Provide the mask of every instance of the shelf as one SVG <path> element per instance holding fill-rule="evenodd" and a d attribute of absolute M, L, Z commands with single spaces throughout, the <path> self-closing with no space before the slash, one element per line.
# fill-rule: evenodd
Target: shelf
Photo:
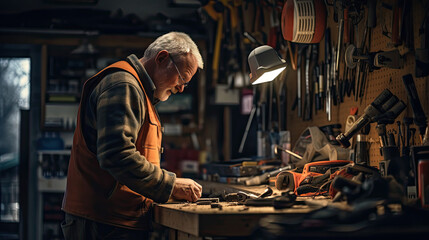
<path fill-rule="evenodd" d="M 56 105 L 60 106 L 58 105 L 74 106 L 78 107 L 79 103 L 80 105 L 80 100 L 75 100 L 77 101 L 46 101 L 45 105 Z"/>
<path fill-rule="evenodd" d="M 46 94 L 51 95 L 56 95 L 73 96 L 80 97 L 80 93 L 78 92 L 63 91 L 55 90 L 47 90 Z"/>
<path fill-rule="evenodd" d="M 57 91 L 48 91 L 46 94 L 46 103 L 72 103 L 76 104 L 79 103 L 80 99 L 80 93 L 75 92 Z"/>
<path fill-rule="evenodd" d="M 57 100 L 55 99 L 54 101 L 47 99 L 45 104 L 48 105 L 77 105 L 75 106 L 79 105 L 80 101 L 81 100 L 77 99 L 73 101 L 69 101 L 65 100 L 61 101 L 62 100 Z"/>
<path fill-rule="evenodd" d="M 51 154 L 66 155 L 70 155 L 71 151 L 72 150 L 40 150 L 36 152 L 39 154 Z"/>
<path fill-rule="evenodd" d="M 60 164 L 68 164 L 68 159 L 71 153 L 71 150 L 40 150 L 36 153 L 38 153 L 39 165 L 37 170 L 38 186 L 38 192 L 65 192 L 67 180 L 66 174 L 67 172 L 66 166 Z M 44 167 L 46 171 L 57 172 L 61 170 L 64 172 L 65 176 L 59 177 L 52 177 L 48 178 L 44 177 L 42 172 Z M 58 166 L 54 169 L 46 169 L 46 166 Z M 49 159 L 44 159 L 45 155 L 50 155 Z"/>
<path fill-rule="evenodd" d="M 65 192 L 66 188 L 67 179 L 66 177 L 62 178 L 44 178 L 43 176 L 39 176 L 38 179 L 38 191 L 41 192 Z"/>
<path fill-rule="evenodd" d="M 63 132 L 74 133 L 75 129 L 68 129 L 60 127 L 56 127 L 44 126 L 43 129 L 45 132 Z"/>

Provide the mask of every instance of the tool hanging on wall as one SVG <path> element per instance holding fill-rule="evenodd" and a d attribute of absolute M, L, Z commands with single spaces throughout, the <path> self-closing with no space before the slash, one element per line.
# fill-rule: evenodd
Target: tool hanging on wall
<path fill-rule="evenodd" d="M 425 9 L 425 15 L 423 19 L 422 23 L 419 29 L 420 43 L 421 41 L 420 48 L 415 48 L 415 58 L 416 62 L 415 67 L 415 77 L 424 77 L 429 75 L 429 18 L 428 13 L 429 9 L 429 5 L 428 3 Z"/>
<path fill-rule="evenodd" d="M 274 126 L 273 119 L 276 119 L 276 116 L 273 116 L 273 104 L 276 103 L 276 100 L 274 99 L 273 81 L 272 81 L 268 83 L 268 99 L 268 124 L 267 129 L 270 131 L 274 129 Z"/>
<path fill-rule="evenodd" d="M 216 1 L 212 0 L 210 1 L 206 1 L 203 7 L 208 16 L 216 22 L 216 34 L 214 38 L 213 48 L 212 71 L 212 88 L 216 87 L 220 78 L 223 82 L 221 83 L 229 83 L 231 88 L 237 87 L 241 87 L 247 84 L 248 79 L 243 72 L 243 62 L 241 57 L 243 50 L 242 39 L 239 33 L 242 32 L 242 24 L 239 26 L 239 13 L 238 9 L 241 5 L 241 3 L 236 1 L 232 2 L 228 0 L 224 0 Z M 222 57 L 229 60 L 225 62 L 219 61 Z"/>
<path fill-rule="evenodd" d="M 326 6 L 323 0 L 288 0 L 284 5 L 281 18 L 281 26 L 283 38 L 288 41 L 300 43 L 319 43 L 323 37 L 326 24 Z"/>
<path fill-rule="evenodd" d="M 343 32 L 344 48 L 346 49 L 350 43 L 350 30 L 349 11 L 349 6 L 345 6 L 343 13 L 344 19 L 344 34 Z M 343 84 L 342 93 L 343 98 L 346 93 L 348 97 L 350 97 L 352 88 L 352 84 L 350 79 L 349 77 L 350 73 L 348 68 L 343 64 L 344 67 L 343 72 Z"/>
<path fill-rule="evenodd" d="M 317 112 L 319 109 L 320 102 L 319 93 L 319 76 L 320 72 L 319 65 L 316 65 L 313 69 L 313 86 L 314 100 L 313 104 L 314 108 L 314 113 L 317 114 Z"/>
<path fill-rule="evenodd" d="M 380 119 L 384 118 L 395 119 L 406 107 L 405 102 L 401 101 L 395 96 L 386 88 L 380 95 L 376 97 L 372 103 L 365 108 L 364 112 L 356 121 L 350 129 L 346 132 L 341 134 L 336 137 L 337 141 L 345 148 L 349 148 L 350 144 L 349 140 L 364 127 L 369 123 L 378 121 Z"/>
<path fill-rule="evenodd" d="M 412 3 L 414 1 L 402 1 L 403 9 L 401 18 L 400 31 L 400 37 L 403 42 L 405 47 L 406 47 L 410 50 L 414 50 L 414 37 L 413 24 Z"/>
<path fill-rule="evenodd" d="M 374 16 L 370 14 L 375 14 L 375 10 L 370 9 L 371 6 L 375 6 L 370 1 L 368 4 L 368 9 L 366 25 L 365 31 L 360 50 L 365 54 L 369 52 L 370 51 L 371 43 L 371 38 L 372 26 L 376 23 L 372 20 L 375 20 L 375 16 Z M 361 67 L 359 73 L 358 71 L 357 75 L 359 78 L 357 82 L 359 87 L 358 86 L 357 96 L 362 100 L 365 91 L 367 76 L 369 69 L 368 64 L 364 61 L 363 61 L 359 63 Z M 356 97 L 355 100 L 357 100 Z"/>
<path fill-rule="evenodd" d="M 305 66 L 305 90 L 304 109 L 303 120 L 306 121 L 311 119 L 311 110 L 312 112 L 311 105 L 311 96 L 310 85 L 311 87 L 310 78 L 310 62 L 313 49 L 316 46 L 312 45 L 308 45 L 306 53 Z"/>
<path fill-rule="evenodd" d="M 281 18 L 281 24 L 282 36 L 287 42 L 292 68 L 297 71 L 297 96 L 291 110 L 298 108 L 298 117 L 302 117 L 301 94 L 301 69 L 300 71 L 302 51 L 306 47 L 299 46 L 293 51 L 290 42 L 299 43 L 319 43 L 323 37 L 326 26 L 326 6 L 323 0 L 289 0 L 284 3 Z"/>
<path fill-rule="evenodd" d="M 402 8 L 401 3 L 400 5 L 401 0 L 393 0 L 393 5 L 392 24 L 392 36 L 391 40 L 393 44 L 395 47 L 399 46 L 402 42 L 401 43 L 400 32 L 400 21 L 402 13 Z"/>
<path fill-rule="evenodd" d="M 286 71 L 282 72 L 278 79 L 277 78 L 275 82 L 274 80 L 274 87 L 276 94 L 277 109 L 278 117 L 278 130 L 279 132 L 286 129 L 286 115 L 285 111 L 286 105 L 286 85 L 284 79 L 287 79 L 289 71 L 286 68 Z"/>
<path fill-rule="evenodd" d="M 337 82 L 338 80 L 336 77 L 335 69 L 336 67 L 336 49 L 333 45 L 331 48 L 331 61 L 330 72 L 332 87 L 331 89 L 332 103 L 335 107 L 336 106 L 338 102 L 338 86 Z"/>
<path fill-rule="evenodd" d="M 336 0 L 335 3 L 335 15 L 337 16 L 338 22 L 338 30 L 337 47 L 335 51 L 335 59 L 334 78 L 335 92 L 338 94 L 339 102 L 343 102 L 342 88 L 342 84 L 339 80 L 340 65 L 341 53 L 342 44 L 343 40 L 344 28 L 344 7 L 343 0 Z M 337 97 L 335 95 L 334 97 L 334 105 L 336 105 L 336 101 Z"/>
<path fill-rule="evenodd" d="M 297 59 L 298 51 L 294 50 L 296 49 L 295 46 L 293 51 L 292 49 L 292 45 L 290 41 L 287 41 L 287 46 L 292 69 L 296 71 L 297 69 L 297 63 L 296 65 Z"/>
<path fill-rule="evenodd" d="M 325 62 L 321 62 L 319 66 L 319 77 L 318 75 L 319 82 L 318 87 L 319 85 L 319 93 L 318 97 L 319 99 L 318 110 L 322 110 L 324 105 L 325 91 L 324 71 L 325 66 L 324 63 Z"/>
<path fill-rule="evenodd" d="M 356 55 L 360 55 L 368 53 L 370 48 L 371 42 L 371 31 L 376 25 L 376 14 L 375 16 L 376 1 L 368 1 L 368 11 L 366 25 L 363 36 L 360 43 L 358 50 L 357 48 L 358 54 Z M 356 92 L 355 97 L 355 101 L 363 97 L 365 89 L 366 83 L 366 74 L 369 69 L 365 61 L 358 61 L 355 78 L 355 88 Z M 368 43 L 365 49 L 365 45 L 368 38 Z"/>
<path fill-rule="evenodd" d="M 298 117 L 302 117 L 301 81 L 301 58 L 305 47 L 301 46 L 296 47 L 298 50 L 293 51 L 290 42 L 301 43 L 319 43 L 323 37 L 326 24 L 326 7 L 324 2 L 320 0 L 290 0 L 285 2 L 282 12 L 281 23 L 282 36 L 287 41 L 289 53 L 293 69 L 297 69 L 297 96 L 291 110 L 298 108 L 297 112 Z M 306 95 L 309 91 L 309 84 L 306 77 L 306 87 Z"/>
<path fill-rule="evenodd" d="M 406 74 L 408 75 L 403 76 L 403 81 L 406 91 L 407 91 L 408 99 L 410 103 L 413 110 L 414 122 L 419 128 L 420 136 L 421 134 L 421 140 L 420 138 L 421 141 L 423 137 L 426 129 L 428 125 L 427 120 L 427 118 L 424 112 L 420 101 L 414 81 L 414 80 L 411 74 Z"/>
<path fill-rule="evenodd" d="M 279 41 L 278 41 L 280 33 L 280 19 L 279 15 L 281 14 L 282 8 L 282 4 L 279 4 L 280 2 L 276 0 L 269 3 L 269 7 L 271 8 L 270 19 L 270 27 L 268 39 L 267 44 L 268 45 L 275 49 L 277 48 L 278 50 Z"/>
<path fill-rule="evenodd" d="M 265 45 L 259 41 L 251 34 L 247 32 L 244 32 L 243 35 L 254 44 L 258 46 L 260 46 Z"/>
<path fill-rule="evenodd" d="M 324 84 L 326 93 L 325 96 L 325 113 L 326 111 L 328 121 L 331 121 L 331 114 L 332 96 L 331 89 L 332 91 L 331 74 L 331 57 L 330 36 L 330 30 L 328 27 L 325 32 L 325 72 L 324 70 L 325 76 L 324 75 L 326 84 Z"/>
<path fill-rule="evenodd" d="M 347 48 L 345 52 L 345 63 L 348 68 L 353 69 L 358 65 L 360 61 L 364 61 L 367 65 L 368 63 L 370 71 L 379 69 L 383 67 L 395 69 L 399 69 L 403 68 L 404 64 L 404 60 L 400 54 L 398 48 L 390 51 L 384 51 L 374 52 L 366 54 L 361 53 L 354 44 L 350 44 Z"/>
<path fill-rule="evenodd" d="M 358 38 L 358 26 L 361 21 L 365 15 L 365 11 L 364 6 L 362 1 L 350 1 L 352 2 L 345 1 L 349 3 L 346 8 L 348 13 L 347 16 L 347 21 L 351 22 L 349 23 L 350 29 L 348 34 L 345 27 L 345 36 L 350 36 L 349 41 L 344 41 L 348 44 L 345 50 L 350 45 L 349 44 L 353 44 L 358 45 L 357 36 Z M 352 92 L 354 97 L 356 97 L 358 88 L 357 87 L 357 68 L 351 69 L 347 67 L 346 68 L 349 75 L 347 76 L 349 80 L 348 96 L 351 96 Z M 346 22 L 346 16 L 345 19 Z"/>
<path fill-rule="evenodd" d="M 310 106 L 307 106 L 309 113 L 304 113 L 308 115 L 308 119 L 312 119 L 312 107 L 314 106 L 315 113 L 316 115 L 318 108 L 319 103 L 320 105 L 319 92 L 319 75 L 320 69 L 319 71 L 318 56 L 318 52 L 319 44 L 312 45 L 311 62 L 313 67 L 311 68 L 313 69 L 312 74 L 313 83 L 312 87 L 310 91 L 312 92 L 312 96 L 310 96 Z"/>
<path fill-rule="evenodd" d="M 403 68 L 404 64 L 403 58 L 400 54 L 398 49 L 394 49 L 396 50 L 375 53 L 374 57 L 374 61 L 373 63 L 374 67 L 381 68 L 383 67 L 395 69 L 399 69 Z"/>
<path fill-rule="evenodd" d="M 203 8 L 207 13 L 213 20 L 217 21 L 217 27 L 213 55 L 212 69 L 213 73 L 212 80 L 212 87 L 215 87 L 217 83 L 218 77 L 219 66 L 219 62 L 221 50 L 221 45 L 223 37 L 223 25 L 224 25 L 223 21 L 224 19 L 223 14 L 224 8 L 223 4 L 219 1 L 209 1 Z"/>
<path fill-rule="evenodd" d="M 302 73 L 301 75 L 302 70 L 301 68 L 302 56 L 307 47 L 307 45 L 300 45 L 298 48 L 297 68 L 297 91 L 296 104 L 297 112 L 298 117 L 301 118 L 302 116 L 302 96 L 301 98 L 302 92 Z"/>

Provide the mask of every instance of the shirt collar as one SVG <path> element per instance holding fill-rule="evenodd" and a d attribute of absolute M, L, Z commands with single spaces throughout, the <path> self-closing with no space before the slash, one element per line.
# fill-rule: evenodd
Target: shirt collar
<path fill-rule="evenodd" d="M 131 54 L 126 59 L 127 62 L 132 66 L 133 66 L 137 73 L 140 79 L 144 89 L 148 97 L 152 103 L 152 104 L 156 104 L 160 101 L 156 99 L 154 99 L 154 92 L 156 88 L 153 81 L 149 75 L 148 74 L 143 65 L 136 56 L 137 55 Z"/>

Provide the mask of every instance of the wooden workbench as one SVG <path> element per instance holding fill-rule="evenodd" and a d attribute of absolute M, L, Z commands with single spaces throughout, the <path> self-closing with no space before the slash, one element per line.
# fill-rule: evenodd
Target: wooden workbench
<path fill-rule="evenodd" d="M 257 225 L 260 219 L 268 215 L 277 214 L 287 214 L 291 216 L 301 215 L 307 213 L 324 205 L 327 200 L 319 199 L 319 203 L 310 208 L 308 205 L 295 205 L 291 208 L 281 209 L 275 209 L 272 207 L 249 207 L 242 205 L 235 205 L 225 202 L 220 202 L 222 208 L 213 208 L 209 205 L 198 205 L 195 203 L 176 203 L 156 204 L 154 207 L 154 222 L 163 226 L 172 229 L 169 234 L 175 234 L 169 239 L 199 239 L 206 236 L 213 237 L 218 236 L 227 237 L 250 236 Z M 256 194 L 262 193 L 266 186 L 247 187 L 242 185 L 236 185 L 205 182 L 200 182 L 203 186 L 204 191 L 214 192 L 223 190 L 228 191 L 235 189 L 241 191 L 245 191 Z M 276 190 L 274 194 L 279 194 Z"/>
<path fill-rule="evenodd" d="M 302 230 L 291 228 L 287 229 L 284 225 L 278 224 L 287 219 L 292 219 L 289 223 L 293 222 L 311 211 L 327 205 L 332 206 L 339 206 L 329 200 L 317 199 L 312 200 L 308 198 L 307 205 L 294 205 L 293 208 L 277 210 L 272 207 L 247 207 L 243 205 L 232 206 L 225 202 L 221 203 L 223 209 L 213 208 L 209 205 L 198 205 L 194 203 L 171 203 L 155 205 L 154 210 L 154 222 L 163 226 L 169 228 L 169 240 L 200 240 L 209 237 L 224 239 L 255 239 L 252 237 L 259 236 L 256 239 L 264 239 L 265 234 L 270 234 L 267 239 L 291 239 L 305 240 L 320 239 L 328 240 L 337 239 L 353 239 L 357 240 L 362 239 L 374 240 L 385 239 L 426 239 L 429 234 L 427 215 L 422 218 L 420 214 L 413 219 L 410 216 L 402 218 L 394 218 L 385 221 L 383 225 L 363 221 L 359 221 L 356 223 L 340 225 L 329 229 L 319 228 L 310 228 L 307 230 Z M 278 234 L 277 238 L 272 238 L 273 234 Z M 265 229 L 265 233 L 260 231 L 261 227 Z M 258 227 L 260 232 L 254 232 Z"/>
<path fill-rule="evenodd" d="M 159 224 L 172 229 L 198 237 L 205 236 L 221 236 L 225 237 L 238 236 L 249 236 L 257 225 L 260 219 L 265 216 L 271 214 L 288 214 L 292 215 L 308 213 L 311 209 L 306 206 L 295 206 L 289 209 L 276 210 L 272 207 L 247 207 L 243 205 L 231 206 L 225 202 L 221 202 L 222 209 L 217 208 L 213 208 L 209 205 L 198 205 L 194 203 L 186 203 L 164 204 L 155 205 L 154 210 L 154 221 Z"/>

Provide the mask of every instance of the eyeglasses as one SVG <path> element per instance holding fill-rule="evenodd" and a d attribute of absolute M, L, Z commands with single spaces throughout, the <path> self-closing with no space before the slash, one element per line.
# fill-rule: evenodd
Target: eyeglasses
<path fill-rule="evenodd" d="M 181 86 L 184 86 L 185 89 L 187 87 L 189 83 L 185 81 L 180 72 L 176 64 L 171 55 L 170 53 L 169 56 L 177 72 L 182 83 Z"/>

